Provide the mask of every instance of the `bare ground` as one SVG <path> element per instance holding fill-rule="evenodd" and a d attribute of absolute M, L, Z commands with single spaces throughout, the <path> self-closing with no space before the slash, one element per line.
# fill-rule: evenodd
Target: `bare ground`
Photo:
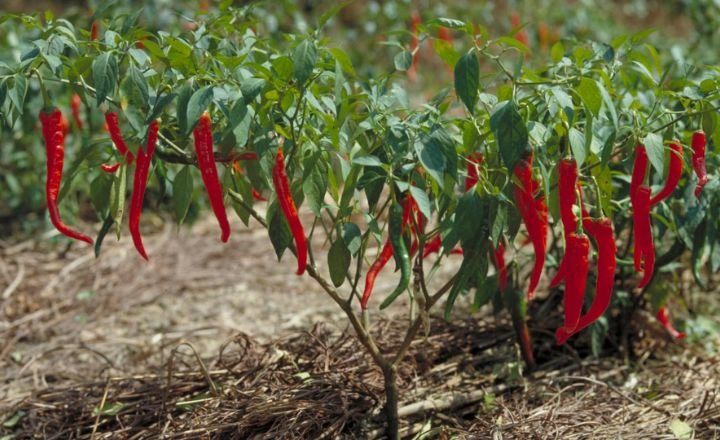
<path fill-rule="evenodd" d="M 292 258 L 278 264 L 262 228 L 235 225 L 230 245 L 220 244 L 215 224 L 206 220 L 191 230 L 170 228 L 145 238 L 151 260 L 148 264 L 137 256 L 128 237 L 117 243 L 109 237 L 97 261 L 88 249 L 74 245 L 65 252 L 47 236 L 18 244 L 0 243 L 0 424 L 0 438 L 261 438 L 375 438 L 381 436 L 382 377 L 347 330 L 343 315 L 309 277 L 295 277 Z M 433 319 L 430 336 L 416 341 L 400 374 L 404 434 L 410 438 L 424 431 L 429 438 L 459 438 L 672 439 L 687 425 L 698 439 L 720 438 L 720 359 L 694 348 L 671 344 L 659 329 L 652 326 L 636 362 L 629 363 L 617 358 L 583 359 L 571 348 L 555 349 L 551 332 L 540 326 L 532 327 L 542 364 L 536 372 L 523 376 L 509 325 L 502 318 L 461 316 L 454 324 Z M 375 335 L 386 350 L 397 345 L 406 322 L 398 307 L 391 320 L 378 320 Z M 392 272 L 378 280 L 378 290 L 393 283 Z"/>

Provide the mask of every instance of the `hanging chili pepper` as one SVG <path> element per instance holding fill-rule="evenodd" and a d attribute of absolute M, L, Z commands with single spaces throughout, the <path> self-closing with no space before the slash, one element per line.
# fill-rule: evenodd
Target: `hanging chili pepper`
<path fill-rule="evenodd" d="M 556 331 L 556 341 L 560 345 L 564 334 L 573 332 L 578 326 L 583 306 L 587 277 L 589 270 L 589 240 L 586 235 L 573 232 L 569 234 L 566 240 L 567 246 L 567 253 L 572 260 L 573 264 L 572 270 L 569 270 L 566 277 L 566 285 L 564 295 L 564 325 Z"/>
<path fill-rule="evenodd" d="M 100 167 L 103 172 L 110 174 L 114 174 L 119 168 L 121 164 L 119 163 L 115 163 L 113 164 L 101 164 Z"/>
<path fill-rule="evenodd" d="M 93 244 L 93 240 L 88 236 L 74 230 L 61 221 L 58 204 L 58 196 L 61 183 L 64 161 L 64 151 L 63 116 L 59 109 L 54 108 L 48 111 L 42 110 L 39 114 L 39 118 L 45 143 L 47 160 L 46 196 L 46 200 L 50 218 L 52 223 L 59 232 L 68 237 Z"/>
<path fill-rule="evenodd" d="M 66 137 L 69 131 L 69 122 L 61 112 L 61 130 L 64 138 Z"/>
<path fill-rule="evenodd" d="M 381 251 L 380 256 L 367 271 L 365 286 L 361 301 L 361 307 L 363 310 L 367 308 L 367 304 L 372 293 L 376 277 L 393 255 L 393 247 L 389 236 Z M 410 220 L 413 206 L 415 204 L 414 200 L 408 193 L 403 202 L 402 225 L 402 234 L 408 226 L 412 227 Z M 427 251 L 428 244 L 426 244 L 423 258 L 430 254 Z M 441 244 L 440 237 L 436 236 L 440 245 Z M 410 255 L 414 252 L 411 248 Z"/>
<path fill-rule="evenodd" d="M 692 166 L 698 178 L 694 194 L 697 199 L 708 181 L 706 166 L 706 136 L 704 131 L 700 130 L 693 133 L 691 142 L 692 150 Z"/>
<path fill-rule="evenodd" d="M 505 249 L 503 240 L 501 239 L 498 243 L 497 247 L 493 251 L 498 277 L 498 285 L 502 293 L 506 290 L 507 284 L 507 268 L 505 262 Z"/>
<path fill-rule="evenodd" d="M 434 253 L 438 253 L 442 246 L 442 240 L 440 235 L 436 235 L 433 239 L 426 243 L 423 252 L 423 259 Z M 464 251 L 460 248 L 455 248 L 450 251 L 450 254 L 458 254 L 462 255 Z"/>
<path fill-rule="evenodd" d="M 114 144 L 120 155 L 124 157 L 129 165 L 134 160 L 133 153 L 128 148 L 122 136 L 119 124 L 119 118 L 117 112 L 105 112 L 105 120 L 107 125 L 107 129 Z"/>
<path fill-rule="evenodd" d="M 79 130 L 83 130 L 83 124 L 80 116 L 81 106 L 81 97 L 77 94 L 73 94 L 71 101 L 71 108 L 74 121 L 76 126 Z"/>
<path fill-rule="evenodd" d="M 630 195 L 634 194 L 640 186 L 644 184 L 648 167 L 648 158 L 646 150 L 643 144 L 638 143 L 635 150 L 635 158 L 632 171 L 630 190 Z"/>
<path fill-rule="evenodd" d="M 686 333 L 676 330 L 672 324 L 670 320 L 669 314 L 666 307 L 662 306 L 664 307 L 660 307 L 657 313 L 657 318 L 669 333 L 674 339 L 682 339 L 686 337 Z"/>
<path fill-rule="evenodd" d="M 213 142 L 211 120 L 208 112 L 204 112 L 193 132 L 196 155 L 203 182 L 212 208 L 221 229 L 221 241 L 227 242 L 230 235 L 230 228 L 223 200 L 223 191 L 219 179 L 213 153 Z"/>
<path fill-rule="evenodd" d="M 558 345 L 564 344 L 568 338 L 592 324 L 604 314 L 611 301 L 616 267 L 616 246 L 612 221 L 606 217 L 593 220 L 583 212 L 583 226 L 586 232 L 594 239 L 598 246 L 597 273 L 595 295 L 594 299 L 586 314 L 581 316 L 575 331 L 569 332 L 562 328 L 555 334 Z"/>
<path fill-rule="evenodd" d="M 409 253 L 403 237 L 403 232 L 405 228 L 405 223 L 403 219 L 406 210 L 398 202 L 394 201 L 390 209 L 390 214 L 388 222 L 389 226 L 389 240 L 392 245 L 392 252 L 397 264 L 400 268 L 401 272 L 401 278 L 397 286 L 385 300 L 380 304 L 380 309 L 383 309 L 390 305 L 393 301 L 409 287 L 411 276 L 411 265 Z"/>
<path fill-rule="evenodd" d="M 385 242 L 379 257 L 372 265 L 369 269 L 366 275 L 365 286 L 361 301 L 361 308 L 366 311 L 367 308 L 367 304 L 371 296 L 375 281 L 378 275 L 393 255 L 393 250 L 392 245 L 389 240 Z"/>
<path fill-rule="evenodd" d="M 683 150 L 682 146 L 678 141 L 674 141 L 669 144 L 670 154 L 669 166 L 667 179 L 661 191 L 650 198 L 650 205 L 653 206 L 661 202 L 672 194 L 677 186 L 682 174 Z"/>
<path fill-rule="evenodd" d="M 578 173 L 577 162 L 573 159 L 562 159 L 558 165 L 558 192 L 561 220 L 563 225 L 564 235 L 566 238 L 577 229 L 577 218 L 573 211 L 573 207 L 576 202 L 576 188 L 578 185 Z M 567 249 L 558 267 L 558 271 L 550 283 L 550 288 L 554 288 L 558 286 L 565 277 L 568 269 L 568 264 L 575 263 L 569 259 Z"/>
<path fill-rule="evenodd" d="M 99 35 L 99 24 L 97 20 L 94 20 L 91 25 L 90 37 L 91 41 L 95 41 L 98 39 Z"/>
<path fill-rule="evenodd" d="M 550 37 L 548 27 L 546 23 L 540 22 L 538 26 L 538 40 L 540 48 L 544 53 L 548 50 Z"/>
<path fill-rule="evenodd" d="M 644 287 L 651 281 L 654 270 L 655 255 L 650 214 L 650 197 L 651 191 L 649 187 L 641 185 L 631 197 L 633 222 L 635 242 L 634 253 L 634 267 L 637 272 L 643 272 L 643 277 L 639 285 L 640 289 Z"/>
<path fill-rule="evenodd" d="M 307 241 L 302 224 L 299 218 L 296 206 L 291 193 L 288 176 L 286 172 L 283 149 L 281 145 L 277 150 L 275 165 L 272 172 L 273 180 L 278 199 L 279 204 L 288 223 L 291 232 L 294 238 L 298 262 L 297 271 L 297 275 L 302 275 L 305 271 L 307 263 L 307 256 L 308 252 L 307 245 Z"/>
<path fill-rule="evenodd" d="M 526 30 L 522 29 L 515 34 L 515 39 L 525 45 L 529 47 L 529 40 Z M 521 22 L 520 17 L 517 11 L 512 11 L 511 16 L 511 24 L 513 28 L 517 28 L 521 26 Z"/>
<path fill-rule="evenodd" d="M 528 290 L 528 298 L 532 299 L 542 274 L 545 258 L 547 235 L 547 225 L 548 213 L 543 196 L 536 201 L 534 197 L 534 191 L 539 187 L 539 183 L 534 180 L 532 174 L 532 154 L 528 158 L 522 159 L 515 167 L 514 173 L 519 183 L 515 187 L 515 201 L 521 216 L 526 226 L 529 237 L 532 241 L 535 255 L 535 262 L 533 267 Z"/>
<path fill-rule="evenodd" d="M 158 120 L 153 120 L 149 127 L 147 135 L 147 142 L 145 150 L 139 148 L 137 154 L 136 165 L 133 183 L 133 189 L 129 213 L 129 229 L 136 249 L 145 260 L 149 260 L 145 251 L 140 230 L 140 221 L 149 172 L 151 163 L 158 137 L 159 125 Z"/>

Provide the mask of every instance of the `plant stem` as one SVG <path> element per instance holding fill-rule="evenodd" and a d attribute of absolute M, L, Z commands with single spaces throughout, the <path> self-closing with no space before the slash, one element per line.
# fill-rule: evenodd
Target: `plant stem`
<path fill-rule="evenodd" d="M 390 363 L 385 363 L 382 367 L 384 380 L 386 400 L 385 411 L 387 424 L 386 429 L 386 437 L 391 440 L 400 440 L 399 425 L 399 420 L 398 411 L 399 403 L 397 383 L 397 372 L 394 364 Z"/>

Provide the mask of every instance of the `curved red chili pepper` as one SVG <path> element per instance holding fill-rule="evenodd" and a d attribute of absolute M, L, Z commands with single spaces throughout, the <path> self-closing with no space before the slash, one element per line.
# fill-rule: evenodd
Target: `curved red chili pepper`
<path fill-rule="evenodd" d="M 109 164 L 101 164 L 100 167 L 102 171 L 106 173 L 111 174 L 115 173 L 119 168 L 121 164 L 118 162 L 119 163 Z"/>
<path fill-rule="evenodd" d="M 630 190 L 631 197 L 635 193 L 640 186 L 644 184 L 647 172 L 649 161 L 646 150 L 643 144 L 638 143 L 635 150 L 635 158 L 632 171 Z"/>
<path fill-rule="evenodd" d="M 634 265 L 637 272 L 643 271 L 643 277 L 639 285 L 640 289 L 644 287 L 650 282 L 654 271 L 655 255 L 652 231 L 652 225 L 650 217 L 650 195 L 651 191 L 649 187 L 641 185 L 631 197 L 635 241 L 634 256 Z"/>
<path fill-rule="evenodd" d="M 83 130 L 83 125 L 80 114 L 81 108 L 81 97 L 77 94 L 73 94 L 71 101 L 71 108 L 73 117 L 75 124 L 79 130 Z"/>
<path fill-rule="evenodd" d="M 291 232 L 294 238 L 298 261 L 297 275 L 301 275 L 306 271 L 308 249 L 307 248 L 307 241 L 302 224 L 299 218 L 296 206 L 291 193 L 288 176 L 286 172 L 283 150 L 281 146 L 277 151 L 275 163 L 272 174 L 274 184 L 278 199 L 279 204 L 288 223 Z"/>
<path fill-rule="evenodd" d="M 375 281 L 378 275 L 393 255 L 393 250 L 392 245 L 388 239 L 383 247 L 379 257 L 372 265 L 369 269 L 366 275 L 365 286 L 361 301 L 361 307 L 363 310 L 367 309 L 367 304 L 371 296 Z"/>
<path fill-rule="evenodd" d="M 99 35 L 99 24 L 97 20 L 96 20 L 92 22 L 91 26 L 90 37 L 91 41 L 95 41 L 98 39 Z"/>
<path fill-rule="evenodd" d="M 440 235 L 436 235 L 435 237 L 425 244 L 423 255 L 423 259 L 434 253 L 438 253 L 442 246 L 442 240 Z M 462 255 L 463 251 L 461 248 L 451 249 L 450 254 L 458 254 Z"/>
<path fill-rule="evenodd" d="M 230 236 L 230 227 L 223 199 L 223 192 L 218 175 L 213 152 L 213 143 L 211 121 L 208 112 L 204 112 L 193 132 L 196 156 L 204 185 L 213 211 L 221 229 L 221 242 L 227 242 Z"/>
<path fill-rule="evenodd" d="M 691 144 L 693 153 L 692 156 L 692 165 L 698 179 L 694 193 L 695 197 L 699 197 L 700 194 L 708 181 L 706 166 L 706 136 L 704 131 L 700 130 L 693 133 Z"/>
<path fill-rule="evenodd" d="M 587 277 L 589 270 L 589 240 L 587 236 L 578 234 L 574 232 L 569 234 L 567 241 L 567 252 L 573 262 L 573 266 L 572 270 L 568 271 L 564 296 L 564 325 L 556 330 L 556 341 L 558 345 L 562 343 L 565 334 L 574 332 L 578 326 L 583 307 Z"/>
<path fill-rule="evenodd" d="M 683 156 L 683 149 L 681 143 L 674 141 L 669 144 L 670 152 L 668 175 L 664 185 L 660 192 L 650 198 L 650 205 L 653 206 L 661 202 L 672 194 L 678 184 L 682 174 Z"/>
<path fill-rule="evenodd" d="M 594 299 L 587 313 L 581 316 L 577 326 L 574 331 L 568 332 L 561 328 L 556 334 L 556 340 L 559 345 L 564 344 L 568 338 L 592 324 L 604 314 L 611 302 L 616 266 L 616 246 L 612 221 L 605 217 L 595 220 L 590 219 L 589 215 L 583 214 L 583 226 L 586 232 L 594 239 L 598 246 L 597 273 L 595 295 Z"/>
<path fill-rule="evenodd" d="M 578 173 L 577 162 L 573 159 L 562 159 L 558 165 L 558 190 L 560 213 L 564 231 L 564 235 L 566 238 L 577 229 L 577 218 L 573 211 L 573 207 L 576 202 L 576 188 L 578 185 Z M 567 265 L 573 263 L 568 257 L 567 249 L 558 267 L 558 271 L 550 283 L 550 288 L 554 288 L 558 286 L 566 276 L 567 269 Z"/>
<path fill-rule="evenodd" d="M 518 163 L 515 168 L 514 173 L 520 184 L 515 186 L 514 190 L 516 203 L 533 245 L 535 256 L 535 260 L 530 279 L 527 298 L 532 299 L 542 274 L 545 260 L 545 254 L 547 238 L 547 231 L 548 213 L 543 196 L 536 201 L 534 197 L 534 191 L 540 186 L 532 177 L 532 155 Z"/>
<path fill-rule="evenodd" d="M 74 230 L 65 224 L 62 220 L 60 216 L 58 204 L 58 196 L 61 183 L 64 161 L 64 147 L 63 116 L 59 109 L 55 108 L 49 111 L 40 111 L 39 116 L 46 148 L 47 164 L 46 193 L 46 201 L 50 219 L 52 223 L 59 232 L 68 237 L 88 243 L 93 245 L 93 239 L 88 236 Z"/>
<path fill-rule="evenodd" d="M 657 318 L 669 333 L 674 339 L 682 339 L 686 337 L 686 333 L 676 330 L 672 324 L 670 320 L 669 314 L 666 307 L 660 307 L 657 313 Z"/>
<path fill-rule="evenodd" d="M 114 144 L 120 155 L 126 158 L 128 164 L 134 160 L 133 153 L 128 148 L 121 133 L 119 122 L 119 115 L 115 112 L 105 112 L 105 120 L 107 125 L 107 129 Z"/>
<path fill-rule="evenodd" d="M 145 260 L 149 260 L 143 245 L 140 229 L 140 221 L 142 209 L 152 158 L 158 138 L 159 124 L 157 120 L 153 120 L 149 127 L 147 135 L 147 142 L 145 150 L 141 148 L 138 149 L 133 185 L 129 214 L 129 228 L 135 248 Z"/>

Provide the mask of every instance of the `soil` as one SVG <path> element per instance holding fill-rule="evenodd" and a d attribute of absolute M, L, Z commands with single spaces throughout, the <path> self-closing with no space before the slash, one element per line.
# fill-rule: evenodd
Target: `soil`
<path fill-rule="evenodd" d="M 296 277 L 291 254 L 278 263 L 261 226 L 234 224 L 230 244 L 222 245 L 214 220 L 204 220 L 191 229 L 168 227 L 145 238 L 151 262 L 140 259 L 127 236 L 118 242 L 109 236 L 98 259 L 89 248 L 73 244 L 68 248 L 50 234 L 20 243 L 0 243 L 0 286 L 2 318 L 0 326 L 0 438 L 321 438 L 376 438 L 381 436 L 383 391 L 380 374 L 354 338 L 341 311 L 309 276 Z M 616 357 L 582 358 L 584 348 L 554 348 L 551 328 L 531 327 L 541 364 L 537 371 L 524 375 L 508 322 L 485 313 L 469 316 L 460 312 L 451 324 L 433 317 L 428 337 L 417 338 L 399 374 L 402 396 L 403 434 L 409 438 L 425 431 L 425 438 L 619 438 L 674 438 L 682 428 L 694 429 L 695 439 L 720 437 L 720 358 L 691 346 L 676 345 L 657 327 L 647 335 L 637 361 L 627 362 Z M 385 351 L 397 346 L 407 324 L 403 303 L 375 322 L 375 335 Z M 388 270 L 377 280 L 379 293 L 392 287 L 396 275 Z M 447 279 L 458 261 L 449 260 L 435 278 Z M 142 222 L 163 224 L 148 214 Z M 312 246 L 319 251 L 325 243 L 318 239 Z"/>

